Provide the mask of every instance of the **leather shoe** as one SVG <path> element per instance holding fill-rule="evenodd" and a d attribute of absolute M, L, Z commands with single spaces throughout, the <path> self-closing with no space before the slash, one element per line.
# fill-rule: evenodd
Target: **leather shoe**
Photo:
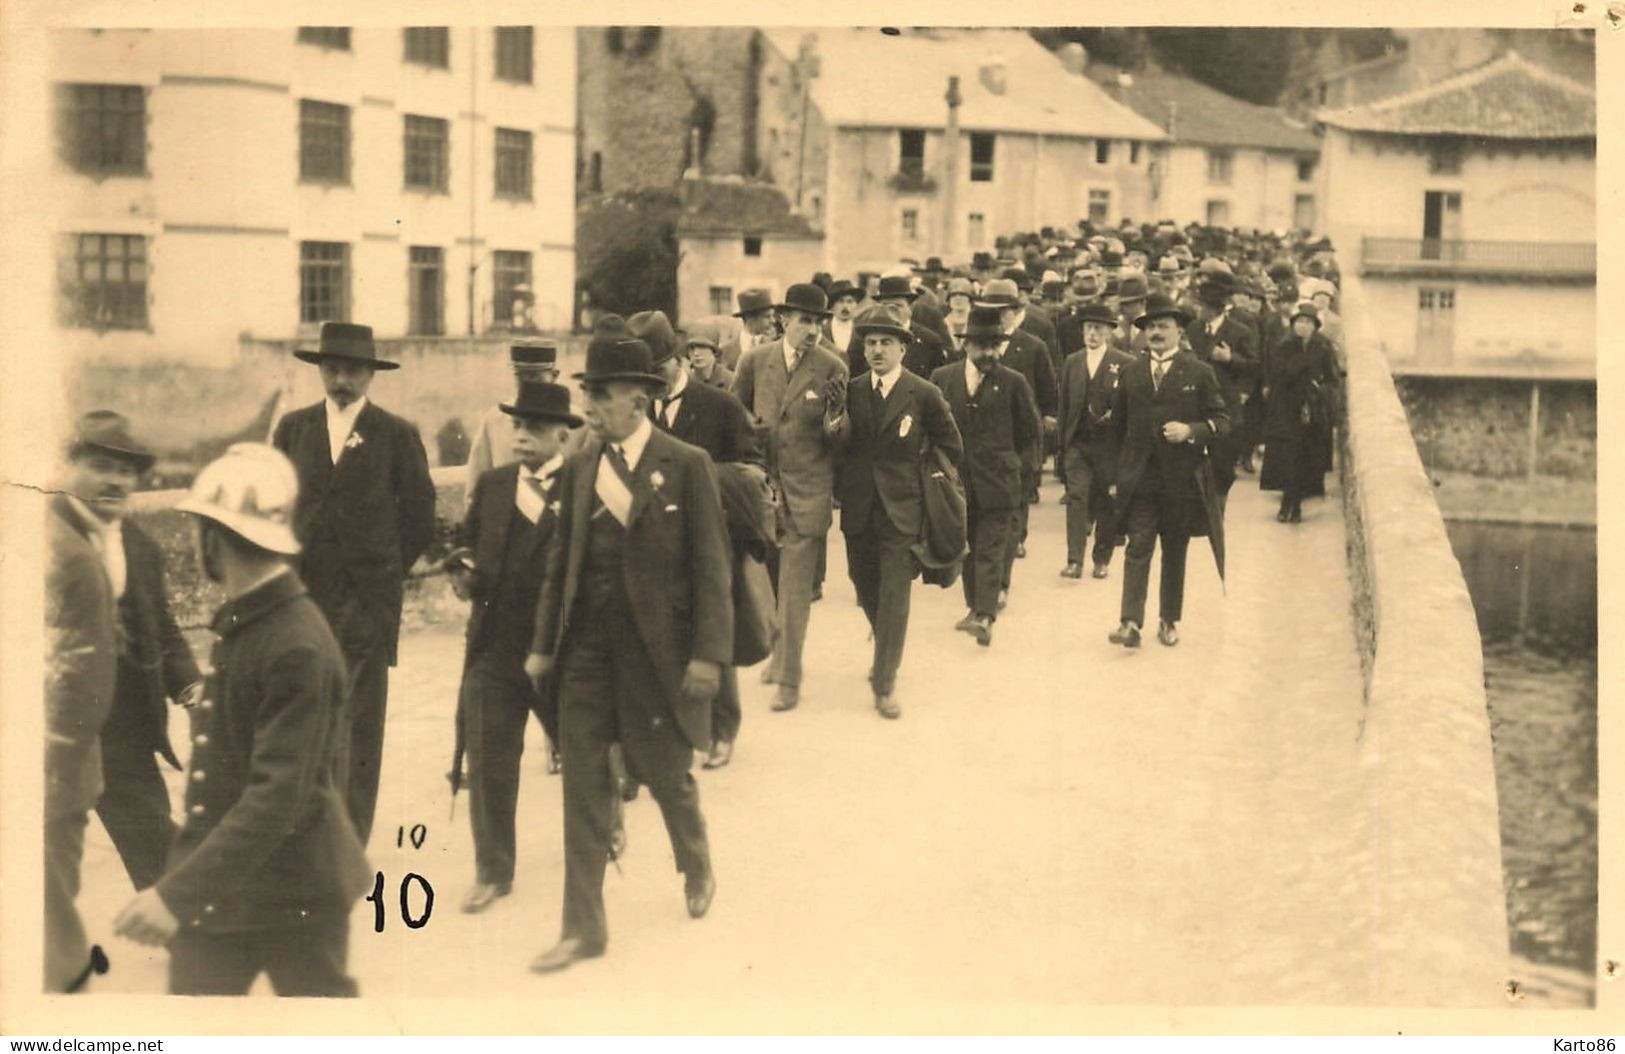
<path fill-rule="evenodd" d="M 901 716 L 901 710 L 890 694 L 877 694 L 875 698 L 875 706 L 878 712 L 883 718 L 895 720 Z"/>
<path fill-rule="evenodd" d="M 970 633 L 974 633 L 977 620 L 976 615 L 972 612 L 968 612 L 965 617 L 955 624 L 955 630 Z"/>
<path fill-rule="evenodd" d="M 1288 522 L 1296 524 L 1302 522 L 1302 513 L 1301 506 L 1295 504 L 1289 511 L 1288 518 Z"/>
<path fill-rule="evenodd" d="M 795 708 L 799 702 L 799 690 L 797 686 L 780 684 L 778 688 L 775 699 L 771 705 L 770 709 L 777 712 L 784 712 Z"/>
<path fill-rule="evenodd" d="M 1284 523 L 1289 522 L 1290 509 L 1289 505 L 1283 503 L 1278 512 L 1276 518 L 1278 522 Z"/>
<path fill-rule="evenodd" d="M 1141 633 L 1139 627 L 1128 621 L 1124 621 L 1118 628 L 1110 633 L 1108 638 L 1110 642 L 1128 648 L 1139 648 L 1141 643 Z"/>
<path fill-rule="evenodd" d="M 823 591 L 821 586 L 813 588 L 810 597 L 810 602 L 816 602 L 821 600 L 823 595 Z"/>
<path fill-rule="evenodd" d="M 984 616 L 975 620 L 971 631 L 975 637 L 978 644 L 985 647 L 991 644 L 991 620 Z"/>
<path fill-rule="evenodd" d="M 688 876 L 685 880 L 685 898 L 687 910 L 691 918 L 698 919 L 705 916 L 714 898 L 716 890 L 716 882 L 713 873 L 708 870 L 700 877 Z"/>
<path fill-rule="evenodd" d="M 1024 543 L 1018 543 L 1015 553 L 1016 559 L 1021 559 L 1026 557 L 1026 551 Z"/>
<path fill-rule="evenodd" d="M 468 892 L 461 903 L 461 912 L 473 914 L 482 912 L 498 899 L 510 895 L 512 887 L 510 883 L 476 883 Z"/>
<path fill-rule="evenodd" d="M 1104 563 L 1097 563 L 1093 565 L 1091 575 L 1093 579 L 1104 579 L 1108 577 L 1108 565 Z"/>
<path fill-rule="evenodd" d="M 1069 562 L 1060 574 L 1061 577 L 1072 579 L 1081 579 L 1083 572 L 1082 564 L 1077 562 Z"/>
<path fill-rule="evenodd" d="M 729 763 L 733 750 L 733 741 L 719 740 L 713 743 L 709 753 L 702 767 L 706 769 L 715 769 L 723 767 Z"/>
<path fill-rule="evenodd" d="M 536 957 L 529 966 L 532 972 L 544 973 L 561 970 L 577 960 L 598 957 L 604 953 L 604 947 L 600 945 L 589 945 L 577 938 L 563 938 L 552 948 Z"/>
<path fill-rule="evenodd" d="M 1157 636 L 1159 642 L 1165 646 L 1172 647 L 1177 645 L 1179 641 L 1178 633 L 1175 624 L 1167 621 L 1160 621 Z"/>

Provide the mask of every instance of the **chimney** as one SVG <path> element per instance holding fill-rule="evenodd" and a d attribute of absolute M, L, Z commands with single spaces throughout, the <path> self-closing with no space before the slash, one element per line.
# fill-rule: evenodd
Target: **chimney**
<path fill-rule="evenodd" d="M 1001 96 L 1005 94 L 1007 83 L 1007 64 L 1005 58 L 1001 55 L 990 55 L 985 59 L 980 68 L 980 80 L 984 88 L 992 94 Z"/>
<path fill-rule="evenodd" d="M 942 173 L 943 206 L 941 217 L 941 233 L 938 248 L 943 255 L 952 257 L 956 252 L 956 216 L 960 142 L 958 109 L 962 101 L 958 76 L 949 76 L 945 98 L 947 110 L 942 157 Z"/>
<path fill-rule="evenodd" d="M 1089 56 L 1082 43 L 1070 42 L 1062 46 L 1058 54 L 1064 69 L 1070 74 L 1077 76 L 1083 76 L 1088 68 Z"/>

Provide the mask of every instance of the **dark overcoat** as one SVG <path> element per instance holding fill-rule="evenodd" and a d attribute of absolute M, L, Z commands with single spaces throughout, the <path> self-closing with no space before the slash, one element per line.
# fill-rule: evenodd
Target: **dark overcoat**
<path fill-rule="evenodd" d="M 963 361 L 944 365 L 931 377 L 934 384 L 942 391 L 961 435 L 963 452 L 956 465 L 969 502 L 981 510 L 1017 509 L 1022 501 L 1021 471 L 1023 459 L 1038 436 L 1037 414 L 1030 388 L 1024 376 L 1000 364 L 981 379 L 974 397 L 969 394 Z"/>
<path fill-rule="evenodd" d="M 1126 533 L 1124 519 L 1135 494 L 1142 488 L 1156 488 L 1164 513 L 1163 529 L 1179 528 L 1192 537 L 1209 534 L 1208 513 L 1195 477 L 1206 456 L 1206 444 L 1227 435 L 1231 424 L 1228 409 L 1213 370 L 1186 351 L 1174 355 L 1159 389 L 1153 383 L 1150 356 L 1141 356 L 1123 371 L 1112 410 L 1113 441 L 1119 451 L 1116 475 L 1119 534 Z M 1170 443 L 1162 436 L 1163 424 L 1180 421 L 1192 427 L 1192 438 L 1184 443 Z"/>

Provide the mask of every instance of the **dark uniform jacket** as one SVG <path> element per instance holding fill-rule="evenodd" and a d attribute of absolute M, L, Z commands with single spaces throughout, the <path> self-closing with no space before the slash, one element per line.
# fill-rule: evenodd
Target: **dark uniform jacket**
<path fill-rule="evenodd" d="M 285 572 L 221 606 L 211 626 L 218 638 L 203 697 L 193 715 L 193 741 L 185 799 L 185 822 L 172 846 L 167 871 L 155 889 L 181 924 L 215 932 L 282 929 L 309 918 L 343 916 L 371 883 L 372 872 L 332 777 L 347 679 L 343 658 L 326 621 L 296 574 Z"/>
<path fill-rule="evenodd" d="M 1251 392 L 1258 367 L 1258 348 L 1252 326 L 1226 314 L 1216 334 L 1210 333 L 1207 320 L 1197 319 L 1186 328 L 1185 335 L 1195 356 L 1213 370 L 1231 417 L 1237 417 L 1241 410 L 1240 394 Z M 1232 357 L 1228 363 L 1213 360 L 1211 351 L 1219 343 L 1228 343 Z"/>
<path fill-rule="evenodd" d="M 272 443 L 292 460 L 300 481 L 293 528 L 303 547 L 296 566 L 341 643 L 353 654 L 386 643 L 391 666 L 395 663 L 405 575 L 433 538 L 435 495 L 422 442 L 416 426 L 368 401 L 357 417 L 350 442 L 335 466 L 331 460 L 324 402 L 293 411 L 279 422 Z"/>
<path fill-rule="evenodd" d="M 101 556 L 91 539 L 92 529 L 62 493 L 53 496 L 46 522 L 50 556 L 46 572 L 45 612 L 46 646 L 44 681 L 46 729 L 46 778 L 45 811 L 48 820 L 84 813 L 96 805 L 104 789 L 99 735 L 113 700 L 116 652 L 111 588 Z"/>
<path fill-rule="evenodd" d="M 201 678 L 195 660 L 170 610 L 160 547 L 143 531 L 127 518 L 121 526 L 127 569 L 125 590 L 117 605 L 126 647 L 120 661 L 131 664 L 133 676 L 122 675 L 109 723 L 118 727 L 121 735 L 136 735 L 139 745 L 155 751 L 177 769 L 181 767 L 169 741 L 167 701 L 179 699 L 185 689 Z"/>
<path fill-rule="evenodd" d="M 981 379 L 974 397 L 969 394 L 963 360 L 940 367 L 931 380 L 944 394 L 963 441 L 963 454 L 957 464 L 969 503 L 980 509 L 1017 509 L 1022 502 L 1021 467 L 1038 435 L 1037 413 L 1030 387 L 1022 375 L 1000 364 Z"/>
<path fill-rule="evenodd" d="M 1088 373 L 1087 351 L 1081 350 L 1073 353 L 1064 364 L 1061 378 L 1058 419 L 1059 427 L 1059 448 L 1064 451 L 1075 446 L 1084 450 L 1094 471 L 1110 480 L 1115 472 L 1116 449 L 1113 445 L 1112 414 L 1117 392 L 1126 370 L 1135 363 L 1135 356 L 1108 346 L 1094 375 Z"/>
<path fill-rule="evenodd" d="M 715 469 L 705 452 L 654 428 L 633 472 L 631 505 L 623 552 L 625 587 L 642 645 L 659 677 L 661 693 L 680 730 L 694 749 L 710 749 L 711 704 L 687 699 L 680 690 L 688 662 L 697 659 L 731 666 L 734 640 L 730 553 Z M 594 437 L 561 468 L 558 486 L 563 500 L 562 516 L 547 546 L 544 582 L 538 602 L 532 652 L 563 659 L 576 633 L 591 629 L 571 621 L 582 582 L 602 442 Z"/>
<path fill-rule="evenodd" d="M 866 529 L 875 515 L 886 515 L 897 531 L 911 538 L 921 536 L 923 495 L 920 469 L 928 443 L 947 452 L 956 465 L 963 457 L 962 439 L 942 392 L 936 386 L 904 369 L 882 403 L 869 373 L 854 378 L 847 391 L 847 412 L 839 420 L 835 436 L 843 451 L 835 495 L 841 506 L 841 530 L 849 535 Z"/>
<path fill-rule="evenodd" d="M 1173 356 L 1159 389 L 1153 385 L 1151 356 L 1142 356 L 1123 369 L 1112 410 L 1112 441 L 1119 451 L 1116 476 L 1118 516 L 1121 522 L 1139 488 L 1155 488 L 1162 504 L 1164 529 L 1181 529 L 1194 537 L 1208 534 L 1207 514 L 1195 476 L 1206 454 L 1207 442 L 1227 435 L 1231 424 L 1227 406 L 1213 370 L 1186 351 Z M 1183 422 L 1194 429 L 1191 441 L 1173 444 L 1162 437 L 1162 425 L 1172 421 Z"/>

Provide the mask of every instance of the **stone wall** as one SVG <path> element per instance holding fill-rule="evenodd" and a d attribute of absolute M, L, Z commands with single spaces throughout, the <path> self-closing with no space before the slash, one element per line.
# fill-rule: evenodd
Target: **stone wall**
<path fill-rule="evenodd" d="M 1378 829 L 1375 852 L 1381 1002 L 1397 1006 L 1486 1006 L 1503 1004 L 1509 957 L 1496 787 L 1480 639 L 1474 610 L 1387 365 L 1363 320 L 1359 283 L 1352 282 L 1344 295 L 1350 350 L 1347 435 L 1340 469 L 1350 505 L 1351 569 L 1367 677 L 1367 705 L 1361 734 L 1364 763 L 1371 776 Z"/>
<path fill-rule="evenodd" d="M 1527 476 L 1529 469 L 1530 380 L 1414 376 L 1396 379 L 1395 384 L 1423 463 L 1428 469 L 1460 472 L 1500 479 Z M 1597 419 L 1594 381 L 1540 381 L 1540 431 L 1535 468 L 1538 473 L 1568 479 L 1595 480 Z"/>

